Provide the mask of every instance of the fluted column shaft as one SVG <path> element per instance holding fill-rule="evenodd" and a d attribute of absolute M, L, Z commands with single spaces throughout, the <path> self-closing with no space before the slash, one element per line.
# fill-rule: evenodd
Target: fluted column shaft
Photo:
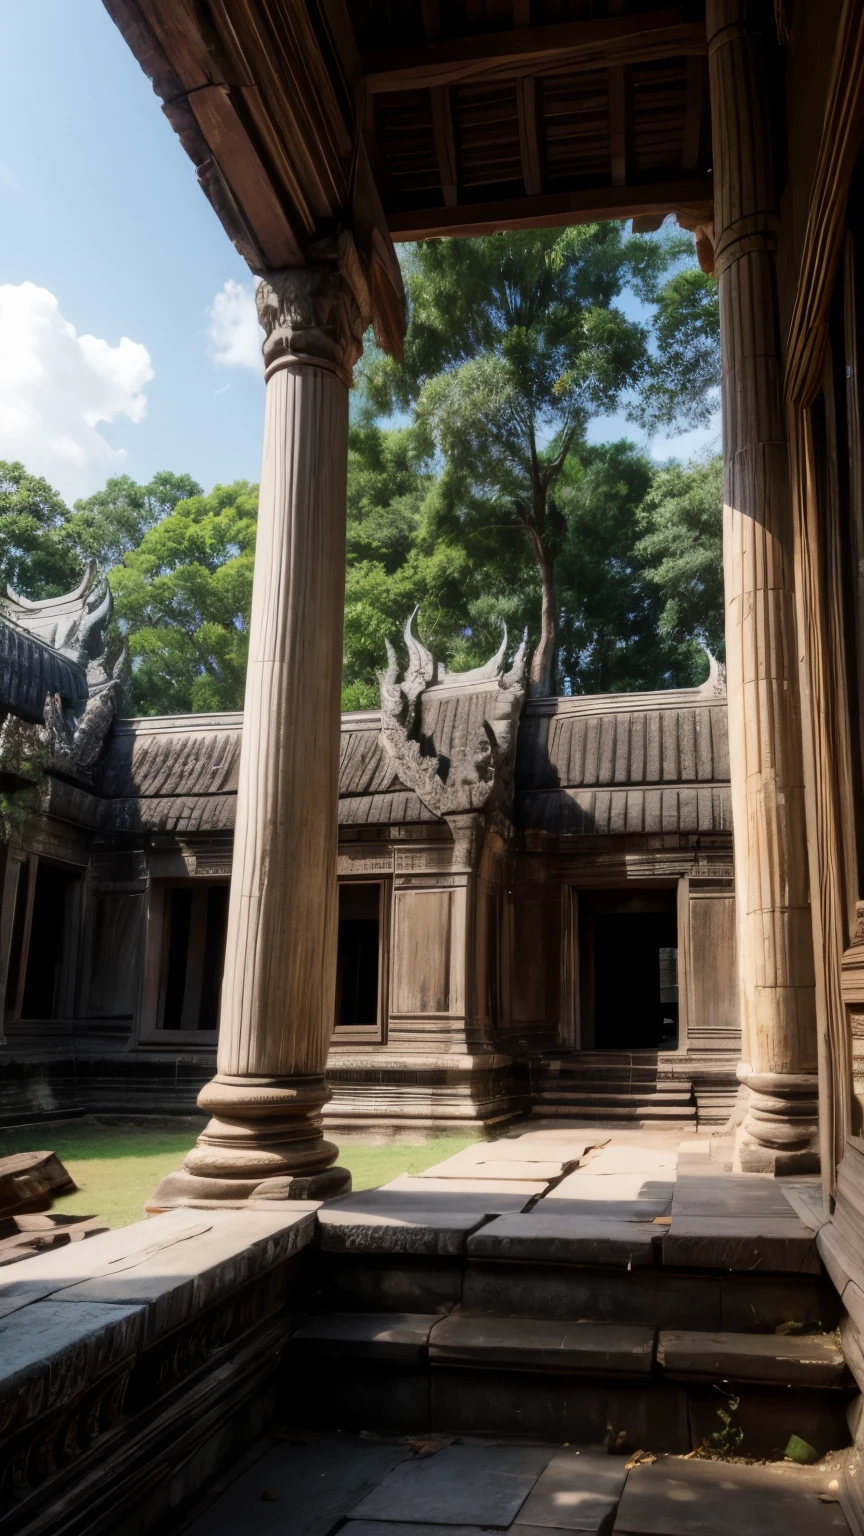
<path fill-rule="evenodd" d="M 718 275 L 723 359 L 724 513 L 724 563 L 728 701 L 744 1058 L 738 1073 L 750 1089 L 749 1108 L 737 1152 L 741 1168 L 785 1172 L 813 1166 L 816 1154 L 816 1052 L 815 995 L 806 857 L 806 841 L 793 585 L 792 510 L 788 479 L 776 282 L 776 202 L 759 39 L 745 31 L 745 0 L 708 0 L 707 13 L 714 149 L 716 271 Z"/>
<path fill-rule="evenodd" d="M 272 276 L 258 291 L 259 314 L 265 329 L 265 429 L 235 836 L 216 1076 L 198 1098 L 213 1117 L 179 1172 L 162 1181 L 149 1207 L 217 1201 L 322 1195 L 347 1187 L 348 1175 L 332 1167 L 338 1150 L 323 1139 L 321 1112 L 328 1096 L 324 1074 L 334 1015 L 337 909 L 338 780 L 344 593 L 348 418 L 348 385 L 366 319 L 351 280 L 363 281 L 334 244 L 329 262 Z"/>

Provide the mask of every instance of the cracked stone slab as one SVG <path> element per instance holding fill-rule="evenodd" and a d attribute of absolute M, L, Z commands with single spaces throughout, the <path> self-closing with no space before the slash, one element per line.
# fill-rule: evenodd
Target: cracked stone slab
<path fill-rule="evenodd" d="M 814 1233 L 790 1211 L 788 1216 L 718 1216 L 676 1215 L 673 1207 L 673 1215 L 662 1244 L 663 1264 L 685 1267 L 690 1266 L 744 1272 L 820 1274 L 821 1265 Z"/>
<path fill-rule="evenodd" d="M 324 1204 L 318 1212 L 321 1249 L 332 1252 L 409 1254 L 455 1256 L 464 1253 L 468 1237 L 489 1220 L 484 1201 L 474 1196 L 456 1193 L 449 1198 L 435 1193 L 424 1198 L 409 1191 L 395 1190 L 377 1190 L 349 1194 Z"/>

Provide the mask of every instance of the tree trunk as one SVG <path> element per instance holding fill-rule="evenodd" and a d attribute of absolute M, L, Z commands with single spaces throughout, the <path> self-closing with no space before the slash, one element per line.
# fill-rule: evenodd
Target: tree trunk
<path fill-rule="evenodd" d="M 545 697 L 553 694 L 557 629 L 557 603 L 554 558 L 535 530 L 531 529 L 531 537 L 541 577 L 542 591 L 541 625 L 540 638 L 532 658 L 529 676 L 529 696 L 534 697 Z"/>

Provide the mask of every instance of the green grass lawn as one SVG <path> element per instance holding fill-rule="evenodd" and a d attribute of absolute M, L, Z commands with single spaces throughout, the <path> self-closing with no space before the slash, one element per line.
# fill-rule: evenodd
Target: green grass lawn
<path fill-rule="evenodd" d="M 162 1176 L 176 1169 L 196 1138 L 195 1127 L 165 1123 L 149 1127 L 140 1123 L 103 1125 L 90 1121 L 72 1121 L 43 1128 L 0 1131 L 0 1156 L 22 1151 L 50 1149 L 57 1153 L 78 1187 L 76 1192 L 55 1201 L 53 1209 L 67 1213 L 97 1215 L 114 1228 L 142 1219 L 144 1203 Z M 352 1141 L 340 1149 L 339 1164 L 350 1169 L 355 1190 L 373 1188 L 404 1172 L 416 1174 L 471 1144 L 477 1138 L 452 1136 L 414 1144 L 375 1146 Z"/>

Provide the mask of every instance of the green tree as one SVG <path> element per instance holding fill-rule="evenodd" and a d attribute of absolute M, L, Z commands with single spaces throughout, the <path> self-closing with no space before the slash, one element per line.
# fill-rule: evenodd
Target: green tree
<path fill-rule="evenodd" d="M 202 487 L 190 476 L 163 471 L 157 473 L 147 485 L 138 484 L 127 475 L 110 478 L 103 489 L 87 498 L 76 501 L 74 511 L 66 517 L 66 538 L 83 560 L 94 560 L 101 569 L 106 571 L 119 564 L 125 554 L 137 548 L 148 530 L 172 512 L 179 502 L 202 495 Z"/>
<path fill-rule="evenodd" d="M 244 690 L 257 513 L 257 487 L 239 482 L 183 501 L 145 533 L 137 549 L 128 552 L 111 576 L 117 623 L 128 642 L 131 661 L 131 705 L 134 714 L 162 714 L 241 708 Z"/>
<path fill-rule="evenodd" d="M 31 598 L 60 595 L 76 585 L 81 575 L 80 561 L 63 536 L 71 513 L 60 496 L 43 478 L 30 474 L 20 462 L 0 461 L 0 574 L 3 582 L 24 596 Z"/>
<path fill-rule="evenodd" d="M 659 283 L 651 278 L 643 286 L 643 296 L 654 305 L 653 348 L 650 364 L 630 408 L 630 415 L 649 431 L 705 425 L 719 408 L 720 362 L 719 298 L 716 280 L 691 264 Z"/>
<path fill-rule="evenodd" d="M 443 468 L 436 491 L 438 532 L 454 543 L 462 530 L 467 543 L 499 542 L 515 529 L 536 563 L 541 595 L 539 637 L 531 663 L 531 692 L 543 694 L 552 691 L 559 609 L 555 568 L 566 527 L 556 495 L 565 465 L 592 417 L 615 409 L 647 373 L 650 355 L 646 327 L 627 317 L 614 301 L 628 285 L 647 295 L 657 290 L 663 272 L 680 259 L 681 244 L 633 237 L 618 223 L 576 227 L 563 233 L 530 231 L 481 239 L 422 242 L 415 247 L 405 270 L 411 315 L 403 367 L 378 359 L 365 374 L 369 402 L 380 409 L 415 402 L 418 426 L 441 456 Z"/>
<path fill-rule="evenodd" d="M 678 647 L 704 646 L 716 656 L 724 656 L 724 621 L 722 551 L 723 464 L 720 455 L 685 466 L 673 462 L 657 474 L 640 511 L 641 535 L 635 550 L 660 598 L 658 629 L 664 640 Z"/>

